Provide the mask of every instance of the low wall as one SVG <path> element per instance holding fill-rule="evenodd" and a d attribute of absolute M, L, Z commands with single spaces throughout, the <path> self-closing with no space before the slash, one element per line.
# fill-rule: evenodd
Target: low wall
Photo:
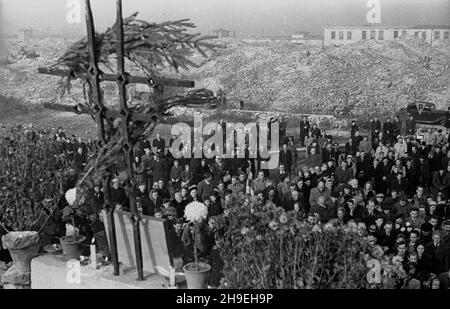
<path fill-rule="evenodd" d="M 144 274 L 145 281 L 137 281 L 137 274 L 135 269 L 124 269 L 120 276 L 113 276 L 113 265 L 103 266 L 96 270 L 92 269 L 89 265 L 79 267 L 79 277 L 75 276 L 76 268 L 70 268 L 62 255 L 43 254 L 33 259 L 31 265 L 31 273 L 32 289 L 160 289 L 167 288 L 168 284 L 168 280 L 160 276 L 146 272 Z M 73 277 L 68 273 L 72 270 Z"/>

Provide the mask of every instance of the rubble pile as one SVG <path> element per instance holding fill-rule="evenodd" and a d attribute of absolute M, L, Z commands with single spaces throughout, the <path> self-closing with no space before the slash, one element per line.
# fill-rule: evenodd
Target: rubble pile
<path fill-rule="evenodd" d="M 245 102 L 245 109 L 266 110 L 295 113 L 340 114 L 346 109 L 357 115 L 395 112 L 401 107 L 414 100 L 428 100 L 436 103 L 437 107 L 443 107 L 450 98 L 450 43 L 431 46 L 419 39 L 409 38 L 408 39 L 382 42 L 368 41 L 337 47 L 311 47 L 307 49 L 303 46 L 280 43 L 266 43 L 262 45 L 253 45 L 235 40 L 227 40 L 227 49 L 220 49 L 207 60 L 196 54 L 192 60 L 201 64 L 200 67 L 179 73 L 170 72 L 170 76 L 195 80 L 197 88 L 206 88 L 215 91 L 221 89 L 225 92 L 228 106 L 232 108 L 238 106 L 241 99 Z M 61 98 L 61 91 L 58 87 L 59 77 L 38 74 L 37 70 L 38 66 L 50 66 L 63 53 L 72 42 L 61 39 L 31 40 L 27 43 L 10 42 L 6 56 L 0 59 L 0 94 L 19 98 L 31 105 L 41 104 L 45 102 L 73 104 L 85 101 L 80 81 L 73 81 L 70 94 Z M 105 98 L 112 103 L 118 100 L 113 85 L 105 84 Z"/>
<path fill-rule="evenodd" d="M 444 44 L 433 47 L 419 39 L 408 38 L 404 40 L 379 42 L 367 41 L 339 47 L 327 47 L 323 50 L 309 48 L 310 56 L 304 47 L 278 43 L 267 46 L 254 46 L 237 43 L 218 53 L 201 67 L 191 71 L 184 76 L 194 79 L 198 85 L 205 87 L 212 85 L 225 91 L 228 101 L 236 105 L 241 100 L 253 107 L 283 111 L 339 114 L 347 106 L 354 114 L 381 113 L 392 112 L 414 100 L 428 100 L 434 102 L 439 106 L 445 105 L 450 96 L 448 85 L 450 84 L 450 44 Z"/>

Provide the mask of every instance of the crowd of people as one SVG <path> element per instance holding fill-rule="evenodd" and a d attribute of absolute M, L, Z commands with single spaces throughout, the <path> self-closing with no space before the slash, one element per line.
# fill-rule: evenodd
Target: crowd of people
<path fill-rule="evenodd" d="M 137 209 L 144 215 L 170 219 L 171 255 L 184 264 L 194 260 L 192 230 L 184 228 L 188 223 L 183 219 L 185 205 L 193 201 L 200 201 L 208 207 L 209 218 L 202 232 L 206 244 L 199 251 L 201 258 L 208 259 L 213 268 L 209 286 L 215 287 L 219 285 L 223 263 L 218 252 L 218 243 L 215 239 L 216 226 L 215 217 L 234 206 L 233 201 L 242 196 L 253 196 L 263 205 L 269 205 L 295 212 L 299 219 L 324 224 L 331 220 L 339 220 L 343 225 L 353 221 L 362 228 L 371 246 L 382 249 L 385 255 L 400 258 L 408 277 L 404 284 L 404 288 L 450 288 L 450 162 L 449 136 L 440 130 L 430 129 L 422 136 L 417 136 L 415 120 L 410 117 L 403 126 L 398 117 L 387 118 L 383 125 L 376 117 L 371 120 L 368 134 L 363 136 L 356 121 L 352 121 L 349 138 L 343 145 L 333 141 L 333 137 L 322 133 L 317 124 L 311 124 L 306 117 L 300 122 L 298 136 L 282 136 L 278 167 L 272 170 L 261 169 L 261 159 L 242 158 L 237 150 L 233 159 L 225 156 L 175 159 L 170 148 L 177 135 L 167 141 L 157 133 L 155 138 L 140 142 L 136 147 L 134 167 L 137 183 L 135 191 Z M 61 160 L 71 163 L 74 176 L 79 174 L 84 168 L 93 152 L 95 142 L 74 138 L 67 138 L 61 129 L 55 135 Z M 95 184 L 86 203 L 91 224 L 96 223 L 96 232 L 100 231 L 98 214 L 104 202 L 104 195 L 100 184 Z M 130 210 L 128 194 L 117 176 L 111 183 L 110 202 L 116 209 Z M 300 150 L 296 148 L 297 143 L 306 148 Z"/>
<path fill-rule="evenodd" d="M 332 141 L 333 137 L 322 133 L 316 124 L 310 125 L 305 118 L 300 124 L 299 140 L 306 148 L 305 159 L 297 150 L 294 135 L 282 139 L 279 155 L 279 166 L 273 170 L 261 169 L 259 160 L 226 157 L 175 159 L 171 156 L 170 145 L 158 134 L 154 140 L 142 143 L 138 152 L 143 154 L 136 159 L 139 183 L 138 204 L 144 214 L 164 217 L 175 218 L 175 242 L 180 245 L 176 254 L 187 262 L 191 257 L 183 256 L 190 250 L 183 250 L 183 209 L 190 201 L 201 201 L 208 206 L 210 218 L 205 234 L 214 232 L 214 217 L 233 205 L 235 198 L 241 196 L 254 196 L 263 204 L 283 208 L 297 213 L 298 218 L 323 224 L 333 219 L 340 220 L 343 225 L 353 221 L 365 229 L 366 236 L 374 247 L 381 247 L 386 255 L 401 257 L 404 269 L 409 276 L 405 287 L 416 287 L 415 283 L 419 282 L 419 287 L 431 287 L 430 282 L 436 279 L 442 288 L 449 288 L 450 244 L 450 153 L 448 136 L 439 129 L 430 129 L 421 137 L 416 135 L 416 125 L 414 119 L 408 119 L 403 127 L 398 117 L 390 118 L 383 124 L 376 117 L 371 121 L 369 134 L 362 136 L 356 122 L 352 122 L 350 137 L 344 146 Z M 204 257 L 210 256 L 215 244 L 212 236 L 210 244 L 203 253 Z"/>

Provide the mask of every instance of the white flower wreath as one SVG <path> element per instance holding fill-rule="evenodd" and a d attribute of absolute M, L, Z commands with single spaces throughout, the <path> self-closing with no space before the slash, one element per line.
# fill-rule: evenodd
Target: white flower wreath
<path fill-rule="evenodd" d="M 72 189 L 67 190 L 65 194 L 65 197 L 69 205 L 72 206 L 74 203 L 76 199 L 77 194 L 77 190 L 76 188 L 72 188 Z"/>
<path fill-rule="evenodd" d="M 195 201 L 190 203 L 185 207 L 185 211 L 184 216 L 188 222 L 198 222 L 206 219 L 208 215 L 208 210 L 207 206 L 200 202 Z"/>

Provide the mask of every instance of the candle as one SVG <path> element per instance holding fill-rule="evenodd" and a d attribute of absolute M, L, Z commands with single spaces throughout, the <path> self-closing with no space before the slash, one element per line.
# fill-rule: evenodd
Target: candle
<path fill-rule="evenodd" d="M 90 247 L 90 256 L 91 266 L 94 270 L 97 269 L 96 253 L 95 238 L 92 238 L 91 244 Z"/>
<path fill-rule="evenodd" d="M 175 280 L 175 269 L 174 267 L 170 267 L 170 275 L 169 282 L 171 283 L 169 283 L 171 287 L 174 287 L 176 285 Z"/>

